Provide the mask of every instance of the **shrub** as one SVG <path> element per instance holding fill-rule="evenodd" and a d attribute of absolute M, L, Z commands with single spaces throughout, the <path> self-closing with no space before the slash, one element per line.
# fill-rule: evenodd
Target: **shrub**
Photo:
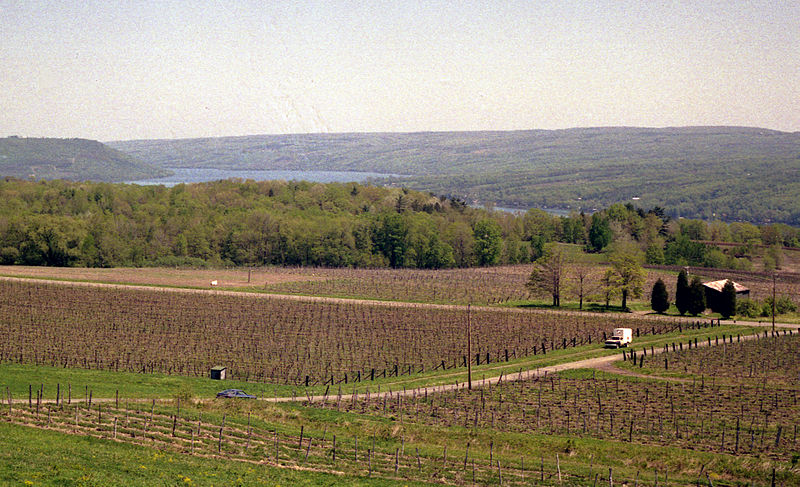
<path fill-rule="evenodd" d="M 797 311 L 797 305 L 787 296 L 780 296 L 776 298 L 775 307 L 775 314 L 783 314 Z M 765 299 L 763 306 L 762 316 L 771 316 L 772 312 L 772 296 Z"/>
<path fill-rule="evenodd" d="M 797 311 L 797 305 L 787 296 L 781 296 L 777 298 L 776 304 L 777 312 L 782 314 L 786 313 L 795 312 Z"/>
<path fill-rule="evenodd" d="M 755 300 L 745 299 L 741 299 L 737 300 L 736 311 L 738 315 L 751 318 L 762 317 L 770 317 L 772 314 L 772 298 L 768 297 L 762 303 Z M 788 296 L 781 296 L 776 299 L 775 311 L 776 315 L 795 312 L 797 311 L 797 304 L 792 301 Z"/>
<path fill-rule="evenodd" d="M 750 299 L 745 298 L 737 300 L 736 314 L 743 317 L 754 318 L 758 317 L 761 311 L 761 307 L 758 302 Z"/>

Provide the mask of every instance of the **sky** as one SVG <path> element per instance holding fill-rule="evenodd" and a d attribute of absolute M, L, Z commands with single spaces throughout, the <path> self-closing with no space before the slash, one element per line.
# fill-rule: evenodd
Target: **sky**
<path fill-rule="evenodd" d="M 637 126 L 738 125 L 800 132 L 800 3 L 795 0 L 747 1 L 474 1 L 306 1 L 33 1 L 0 1 L 0 136 L 91 138 L 103 141 L 294 133 L 554 129 L 594 126 Z"/>

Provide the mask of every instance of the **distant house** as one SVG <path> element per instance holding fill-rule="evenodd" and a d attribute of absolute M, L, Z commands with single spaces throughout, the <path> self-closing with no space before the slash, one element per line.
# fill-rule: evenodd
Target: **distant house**
<path fill-rule="evenodd" d="M 716 312 L 719 308 L 718 304 L 722 295 L 722 291 L 728 279 L 721 280 L 703 283 L 705 292 L 707 305 L 711 310 Z M 730 281 L 733 284 L 737 297 L 749 297 L 750 290 L 740 284 Z"/>

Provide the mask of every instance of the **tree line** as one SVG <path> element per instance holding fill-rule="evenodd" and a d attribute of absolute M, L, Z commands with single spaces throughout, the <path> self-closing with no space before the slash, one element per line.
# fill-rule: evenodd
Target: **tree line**
<path fill-rule="evenodd" d="M 599 297 L 605 300 L 605 306 L 609 307 L 612 299 L 621 298 L 621 309 L 627 309 L 628 298 L 636 298 L 641 296 L 647 275 L 642 265 L 642 252 L 633 244 L 626 242 L 617 242 L 608 249 L 607 256 L 609 267 L 600 267 L 586 261 L 567 247 L 552 243 L 546 245 L 541 257 L 534 262 L 532 271 L 526 284 L 527 288 L 534 295 L 552 295 L 552 307 L 561 307 L 561 297 L 567 294 L 578 300 L 579 309 L 583 309 L 584 300 L 595 300 Z"/>
<path fill-rule="evenodd" d="M 53 181 L 32 182 L 7 179 L 0 182 L 0 264 L 103 267 L 161 265 L 183 265 L 206 266 L 287 265 L 436 268 L 530 262 L 530 242 L 516 217 L 474 208 L 459 200 L 402 189 L 355 184 L 232 180 L 168 187 L 101 183 Z"/>
<path fill-rule="evenodd" d="M 800 246 L 800 230 L 784 225 L 758 225 L 670 219 L 661 208 L 645 210 L 628 205 L 615 205 L 593 214 L 575 213 L 559 217 L 534 209 L 520 215 L 471 207 L 462 200 L 399 188 L 357 184 L 230 180 L 170 187 L 63 181 L 24 181 L 5 178 L 0 184 L 0 264 L 107 267 L 159 265 L 232 266 L 269 265 L 308 265 L 342 267 L 388 267 L 439 268 L 528 263 L 544 257 L 547 245 L 556 242 L 574 244 L 594 254 L 622 244 L 639 248 L 644 264 L 698 265 L 751 269 L 751 257 L 757 255 L 774 268 L 781 266 L 781 246 Z M 720 248 L 714 241 L 734 242 L 734 246 Z"/>
<path fill-rule="evenodd" d="M 709 308 L 727 318 L 735 315 L 748 318 L 768 317 L 772 315 L 780 315 L 797 311 L 797 305 L 787 296 L 768 297 L 761 301 L 746 297 L 742 298 L 738 297 L 733 281 L 726 281 L 717 297 L 709 302 L 706 291 L 699 277 L 695 276 L 689 281 L 688 274 L 685 270 L 681 270 L 678 275 L 674 297 L 675 306 L 681 315 L 689 314 L 696 316 Z M 653 286 L 651 294 L 651 308 L 658 313 L 664 313 L 671 307 L 670 297 L 665 284 L 662 280 L 658 279 Z"/>

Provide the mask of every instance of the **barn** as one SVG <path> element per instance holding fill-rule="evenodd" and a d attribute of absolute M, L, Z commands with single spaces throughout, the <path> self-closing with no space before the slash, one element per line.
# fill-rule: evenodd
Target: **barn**
<path fill-rule="evenodd" d="M 718 304 L 721 298 L 723 288 L 728 280 L 727 278 L 722 280 L 712 281 L 703 283 L 706 299 L 707 307 L 716 312 L 719 308 Z M 742 285 L 732 281 L 729 281 L 733 284 L 737 298 L 749 298 L 750 290 Z"/>

